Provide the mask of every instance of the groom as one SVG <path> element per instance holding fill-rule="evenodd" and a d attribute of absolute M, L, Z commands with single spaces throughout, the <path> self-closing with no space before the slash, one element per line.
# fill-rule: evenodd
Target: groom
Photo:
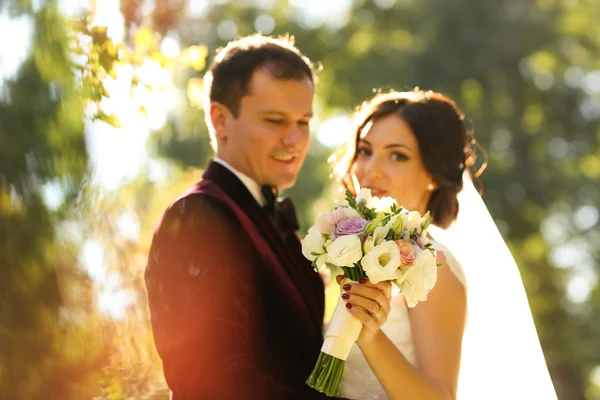
<path fill-rule="evenodd" d="M 206 168 L 202 181 L 174 201 L 164 214 L 156 229 L 149 255 L 146 278 L 154 338 L 174 400 L 201 399 L 313 399 L 326 397 L 306 386 L 305 382 L 317 359 L 322 341 L 321 327 L 324 309 L 324 288 L 319 276 L 302 256 L 293 207 L 276 199 L 276 191 L 293 186 L 306 154 L 309 141 L 309 124 L 313 111 L 314 78 L 312 63 L 295 48 L 292 41 L 255 35 L 232 42 L 219 52 L 205 77 L 205 114 L 216 156 Z"/>

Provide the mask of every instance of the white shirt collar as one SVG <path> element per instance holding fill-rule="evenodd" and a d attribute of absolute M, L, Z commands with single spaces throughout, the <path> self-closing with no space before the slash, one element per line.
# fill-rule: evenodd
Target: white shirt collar
<path fill-rule="evenodd" d="M 251 178 L 235 169 L 229 164 L 225 161 L 215 156 L 213 160 L 214 161 L 220 164 L 229 170 L 241 181 L 257 202 L 261 207 L 265 205 L 266 201 L 261 191 L 261 186 L 257 183 Z"/>

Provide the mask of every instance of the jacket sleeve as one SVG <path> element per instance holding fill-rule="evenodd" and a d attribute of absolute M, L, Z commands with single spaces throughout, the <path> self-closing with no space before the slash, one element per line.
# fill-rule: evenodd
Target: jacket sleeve
<path fill-rule="evenodd" d="M 155 343 L 163 364 L 166 379 L 175 400 L 200 399 L 254 399 L 279 398 L 283 399 L 306 398 L 306 390 L 301 394 L 276 382 L 260 370 L 253 359 L 249 337 L 252 299 L 258 296 L 252 281 L 252 250 L 250 241 L 231 212 L 215 200 L 205 195 L 192 195 L 179 200 L 166 212 L 153 238 L 146 273 L 146 281 Z"/>

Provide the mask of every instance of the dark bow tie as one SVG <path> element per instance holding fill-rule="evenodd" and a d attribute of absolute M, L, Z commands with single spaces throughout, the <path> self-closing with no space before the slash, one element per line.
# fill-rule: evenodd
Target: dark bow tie
<path fill-rule="evenodd" d="M 276 191 L 270 186 L 266 185 L 261 188 L 261 192 L 266 200 L 266 203 L 263 208 L 272 219 L 277 229 L 282 233 L 293 232 L 299 229 L 299 226 L 295 209 L 291 199 L 284 197 L 278 197 Z"/>

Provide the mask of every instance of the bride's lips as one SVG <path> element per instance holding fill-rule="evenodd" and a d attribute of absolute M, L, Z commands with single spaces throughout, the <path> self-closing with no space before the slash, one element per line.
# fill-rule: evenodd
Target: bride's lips
<path fill-rule="evenodd" d="M 381 197 L 388 193 L 384 190 L 380 188 L 373 186 L 365 186 L 363 187 L 370 190 L 372 195 L 376 197 Z"/>

